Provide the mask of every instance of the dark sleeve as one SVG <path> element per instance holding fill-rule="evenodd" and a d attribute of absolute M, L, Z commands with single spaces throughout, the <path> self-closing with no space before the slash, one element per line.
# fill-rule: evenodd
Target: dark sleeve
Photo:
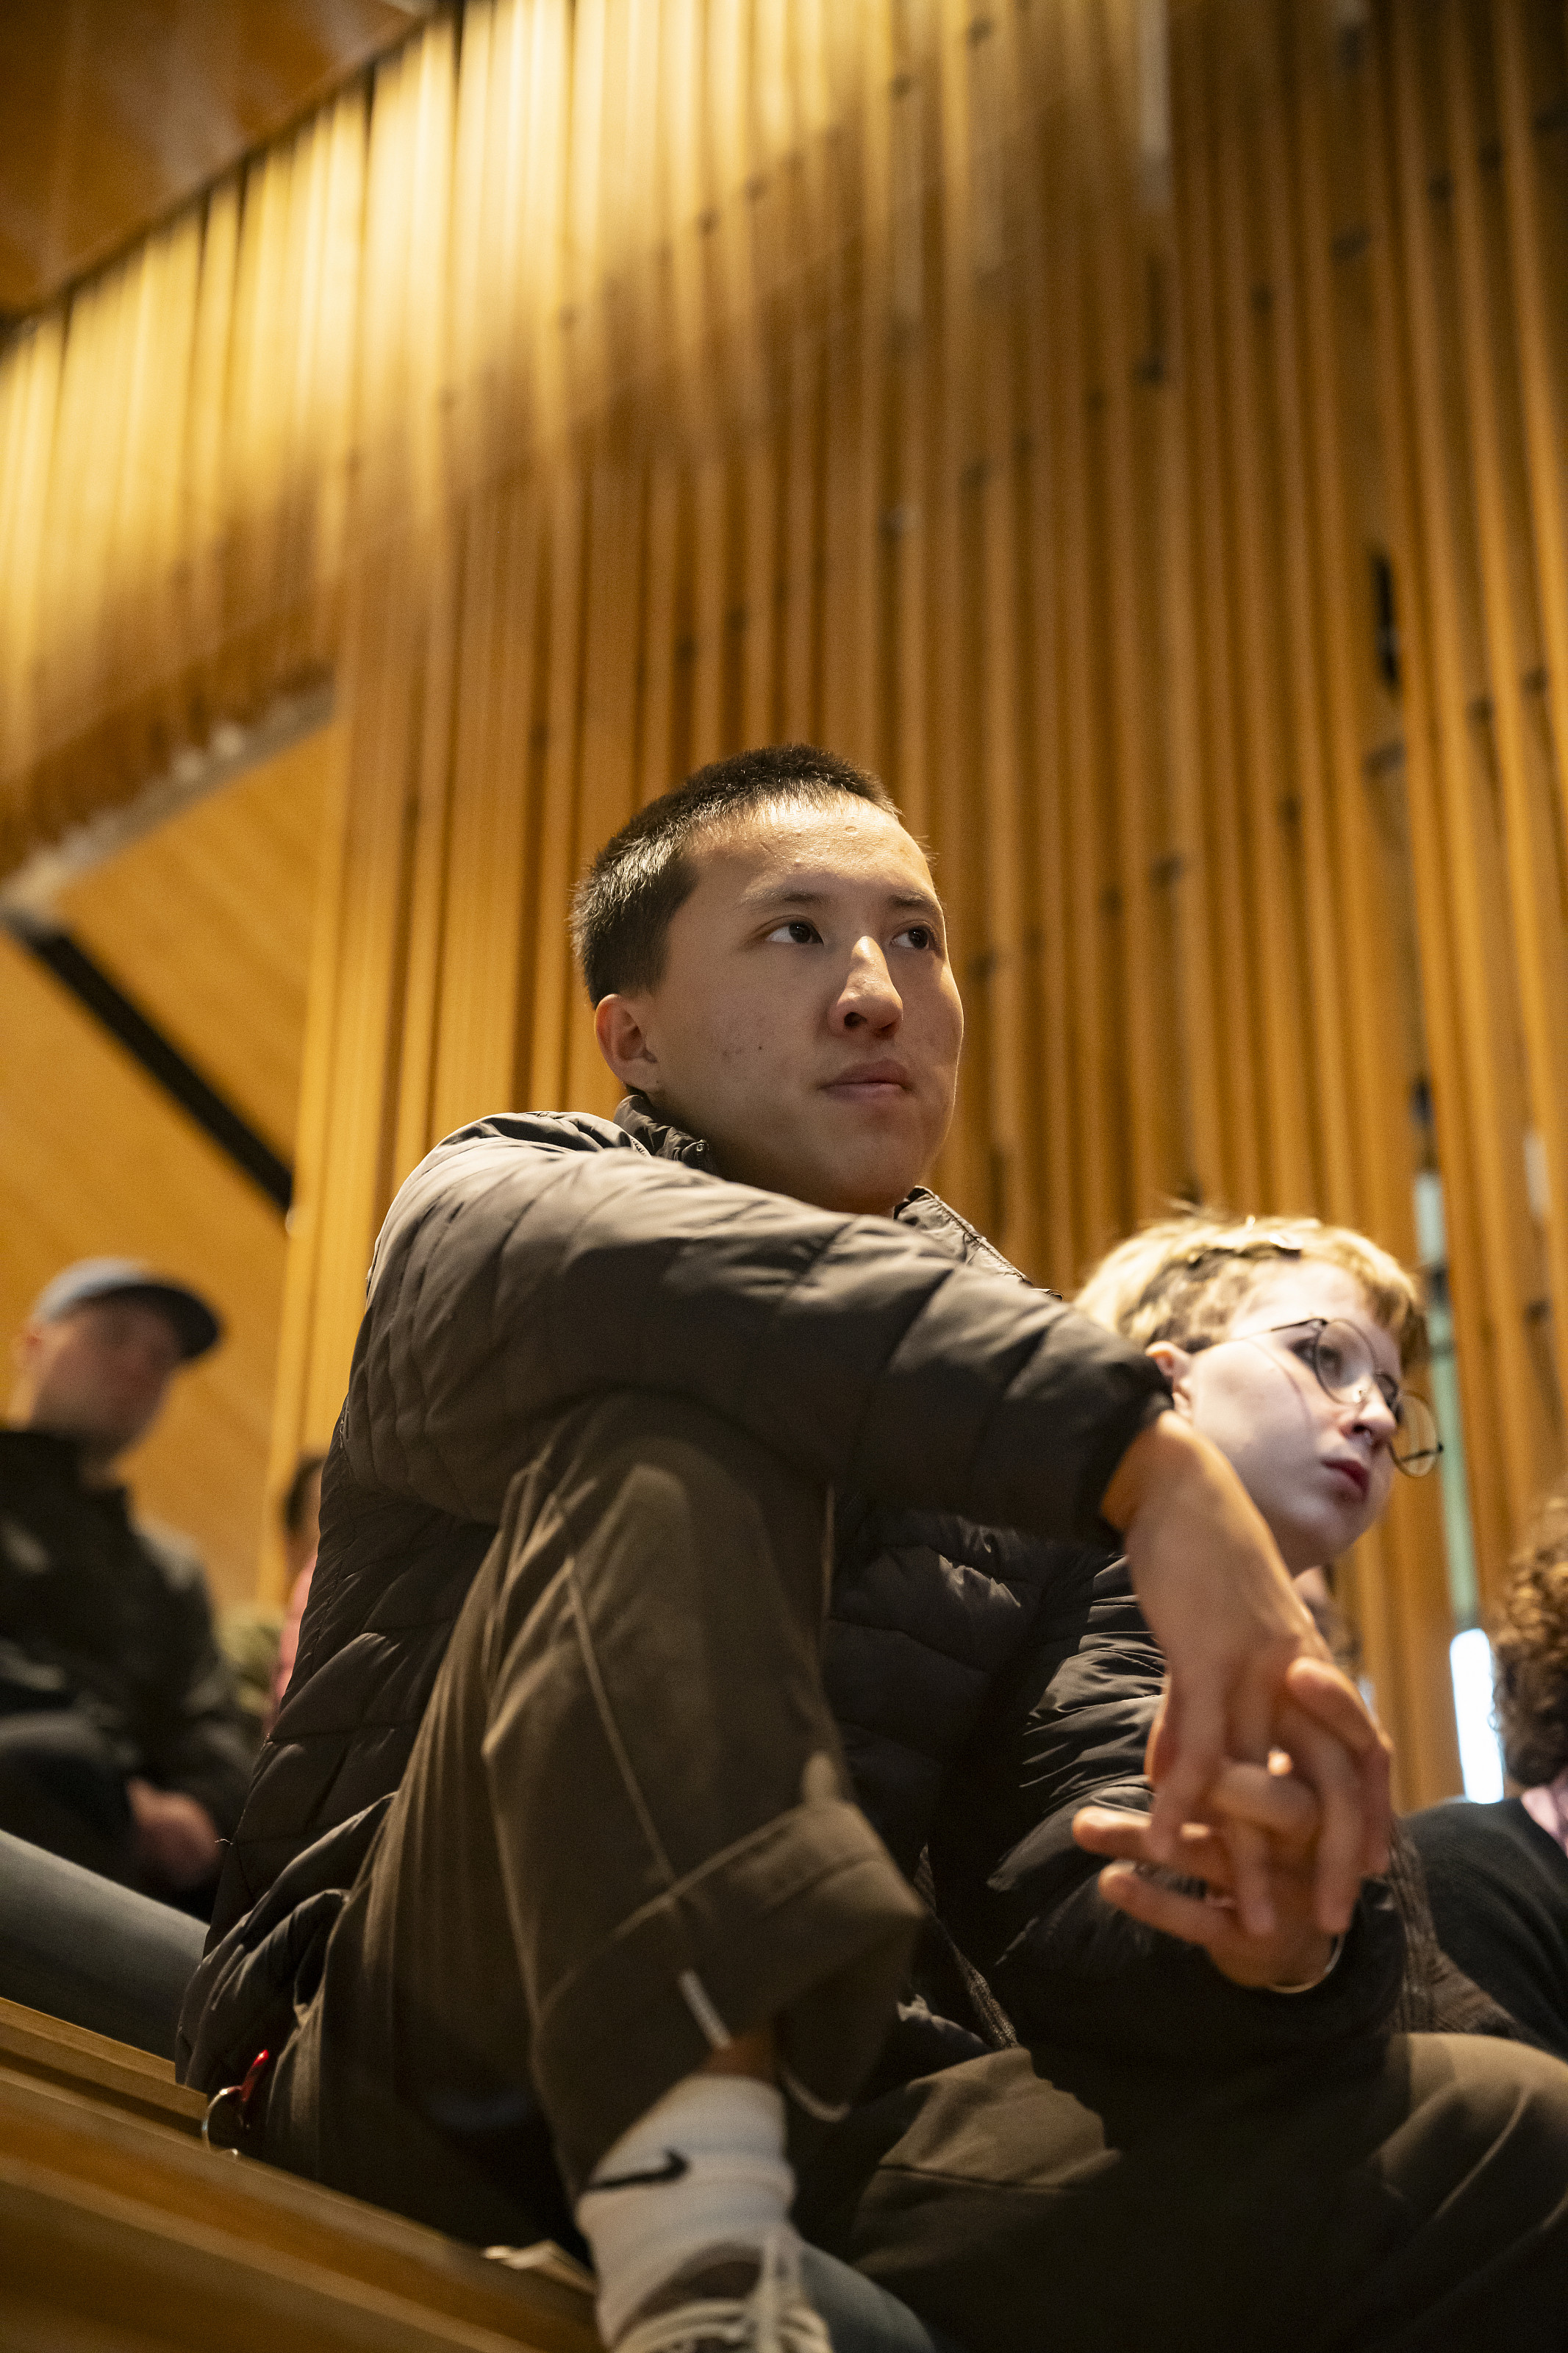
<path fill-rule="evenodd" d="M 171 1634 L 167 1653 L 167 1675 L 149 1744 L 148 1763 L 158 1784 L 195 1798 L 209 1813 L 221 1838 L 231 1836 L 238 1822 L 249 1780 L 255 1744 L 236 1694 L 232 1674 L 216 1644 L 205 1580 L 195 1564 L 166 1565 Z"/>
<path fill-rule="evenodd" d="M 1152 1799 L 1142 1763 L 1162 1683 L 1163 1659 L 1138 1609 L 1124 1559 L 1083 1553 L 1049 1590 L 1031 1651 L 1002 1693 L 984 1740 L 945 1810 L 955 1818 L 932 1844 L 945 1905 L 962 1942 L 985 1973 L 1025 2042 L 1061 2042 L 1232 2067 L 1319 2042 L 1386 2030 L 1398 1995 L 1405 1947 L 1398 1913 L 1382 1882 L 1366 1885 L 1338 1965 L 1320 1989 L 1293 1996 L 1237 1987 L 1201 1950 L 1129 1919 L 1101 1900 L 1095 1882 L 1103 1862 L 1073 1843 L 1071 1817 L 1089 1801 L 1146 1812 Z M 976 1811 L 994 1828 L 985 1883 L 965 1876 L 956 1815 Z"/>
<path fill-rule="evenodd" d="M 489 1122 L 438 1148 L 401 1189 L 379 1244 L 342 1425 L 350 1467 L 359 1482 L 479 1522 L 498 1522 L 510 1482 L 531 1451 L 530 1424 L 598 1389 L 643 1388 L 684 1396 L 731 1419 L 816 1479 L 886 1500 L 964 1511 L 982 1521 L 1051 1534 L 1091 1529 L 1114 1466 L 1165 1392 L 1153 1363 L 1061 1303 L 1007 1275 L 968 1268 L 889 1219 L 836 1216 L 628 1149 L 574 1147 L 568 1122 Z"/>
<path fill-rule="evenodd" d="M 1568 2059 L 1568 1859 L 1516 1799 L 1490 1805 L 1452 1800 L 1406 1817 L 1405 1827 L 1422 1860 L 1434 1925 L 1442 1947 L 1461 1970 L 1549 2049 Z"/>

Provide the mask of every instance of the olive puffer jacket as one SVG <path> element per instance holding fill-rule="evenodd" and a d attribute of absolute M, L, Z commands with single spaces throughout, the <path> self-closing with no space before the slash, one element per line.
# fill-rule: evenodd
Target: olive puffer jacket
<path fill-rule="evenodd" d="M 1112 1609 L 1109 1649 L 1093 1639 L 1110 1536 L 1097 1508 L 1117 1461 L 1166 1394 L 1152 1362 L 1021 1279 L 959 1216 L 921 1189 L 888 1219 L 836 1216 L 708 1174 L 708 1146 L 659 1124 L 635 1096 L 612 1123 L 562 1114 L 498 1115 L 452 1135 L 405 1182 L 379 1241 L 349 1392 L 324 1478 L 321 1546 L 292 1685 L 258 1767 L 220 1887 L 212 1938 L 182 2021 L 182 2074 L 213 2089 L 282 2027 L 401 1776 L 455 1620 L 541 1419 L 601 1387 L 673 1390 L 734 1421 L 837 1493 L 837 1560 L 825 1650 L 826 1681 L 862 1805 L 903 1869 L 931 1887 L 952 1936 L 931 1958 L 934 2008 L 961 2009 L 986 2040 L 1007 2032 L 952 1939 L 985 1968 L 1026 1936 L 1034 1884 L 1080 1902 L 1095 1870 L 1086 1855 L 1061 1871 L 1062 1824 L 1089 1795 L 1138 1800 L 1143 1696 L 1113 1689 L 1124 1625 Z M 1398 1974 L 1398 1926 L 1369 1897 L 1349 1956 L 1321 1994 L 1275 2005 L 1225 1985 L 1205 1961 L 1096 1909 L 1124 1943 L 1091 1954 L 1087 1982 L 1170 1978 L 1176 2011 L 1157 2031 L 1185 2047 L 1193 1982 L 1202 1986 L 1206 2042 L 1243 2063 L 1281 2037 L 1352 2031 L 1386 2011 Z M 1083 1717 L 1038 1769 L 1029 1723 L 1080 1672 L 1080 1649 L 1106 1685 L 1103 1720 Z M 1004 1896 L 988 1883 L 1041 1823 L 1050 1854 L 1022 1853 Z M 954 2057 L 980 2042 L 928 2021 Z M 1043 1985 L 1062 1956 L 1037 1955 Z"/>

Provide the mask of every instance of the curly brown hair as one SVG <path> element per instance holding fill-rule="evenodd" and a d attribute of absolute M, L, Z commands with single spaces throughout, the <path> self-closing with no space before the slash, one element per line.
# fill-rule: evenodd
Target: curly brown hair
<path fill-rule="evenodd" d="M 1543 1508 L 1531 1545 L 1518 1558 L 1492 1638 L 1496 1667 L 1496 1705 L 1507 1767 L 1514 1780 L 1527 1788 L 1553 1781 L 1568 1764 L 1568 1485 L 1565 1482 Z"/>

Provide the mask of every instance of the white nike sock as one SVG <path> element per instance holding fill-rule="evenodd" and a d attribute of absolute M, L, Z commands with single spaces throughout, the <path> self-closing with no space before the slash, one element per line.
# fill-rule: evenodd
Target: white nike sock
<path fill-rule="evenodd" d="M 795 2182 L 784 2155 L 784 2102 L 777 2087 L 748 2077 L 701 2073 L 682 2080 L 605 2152 L 577 2201 L 576 2219 L 592 2249 L 599 2284 L 597 2311 L 601 2333 L 610 2345 L 658 2288 L 710 2249 L 757 2246 L 786 2222 Z"/>

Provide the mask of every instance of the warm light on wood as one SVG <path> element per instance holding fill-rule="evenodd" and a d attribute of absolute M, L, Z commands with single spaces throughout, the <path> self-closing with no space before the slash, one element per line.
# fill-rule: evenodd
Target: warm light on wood
<path fill-rule="evenodd" d="M 1036 1276 L 1066 1289 L 1105 1244 L 1173 1192 L 1351 1219 L 1411 1256 L 1413 1175 L 1435 1154 L 1447 1195 L 1478 1557 L 1489 1595 L 1531 1502 L 1560 1467 L 1568 1248 L 1568 819 L 1557 745 L 1568 716 L 1564 22 L 1549 1 L 1026 0 L 985 11 L 956 0 L 471 0 L 13 343 L 0 363 L 0 854 L 9 862 L 164 765 L 178 744 L 330 668 L 347 744 L 312 959 L 274 1470 L 334 1419 L 377 1225 L 397 1180 L 441 1133 L 499 1104 L 610 1103 L 563 940 L 565 894 L 598 839 L 692 764 L 748 741 L 805 733 L 878 765 L 937 855 L 972 1024 L 961 1116 L 938 1178 Z M 1456 1787 L 1436 1483 L 1405 1494 L 1351 1577 L 1372 1673 L 1415 1799 Z M 1378 563 L 1398 628 L 1379 644 Z"/>

